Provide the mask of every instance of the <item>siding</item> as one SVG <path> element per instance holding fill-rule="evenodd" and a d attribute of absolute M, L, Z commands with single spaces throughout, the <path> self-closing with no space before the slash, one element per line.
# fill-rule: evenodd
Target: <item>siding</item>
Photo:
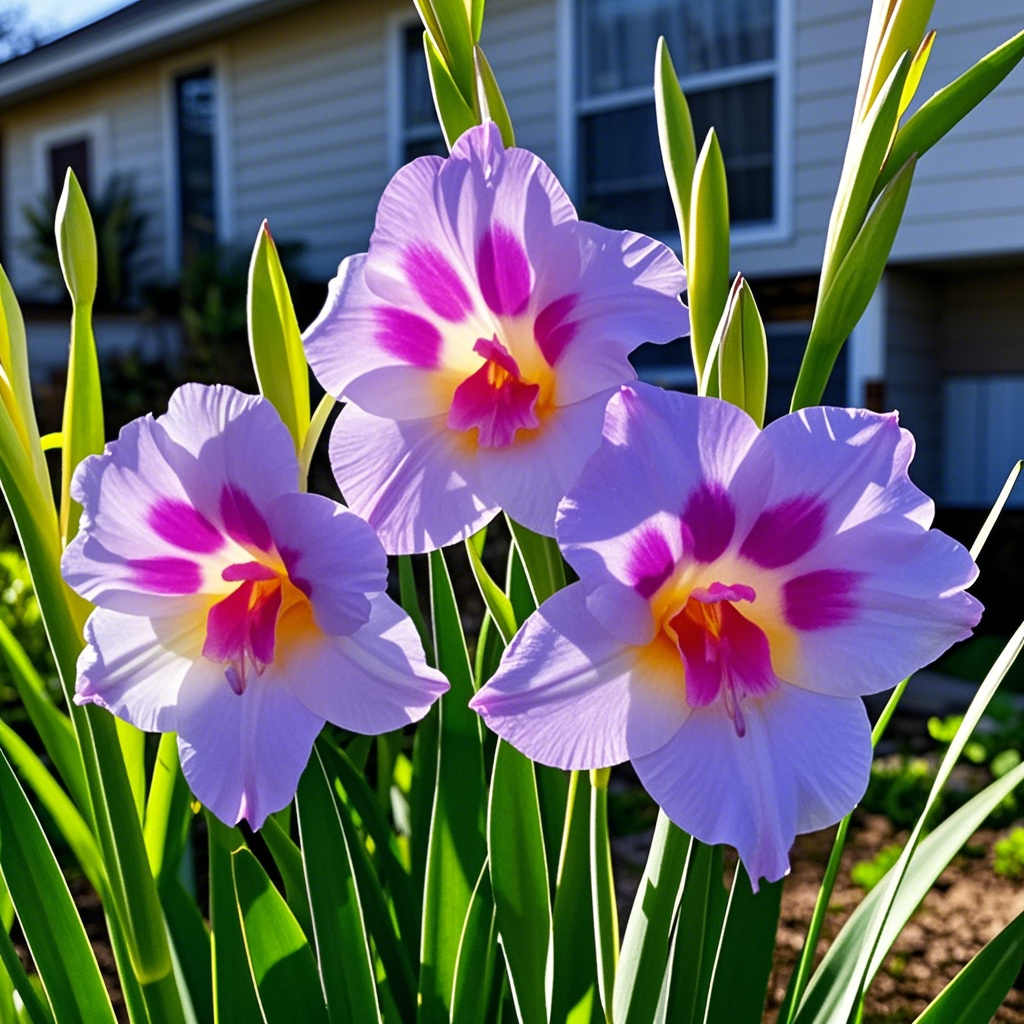
<path fill-rule="evenodd" d="M 108 175 L 115 172 L 133 179 L 139 207 L 150 217 L 139 258 L 139 270 L 159 273 L 165 268 L 164 243 L 166 232 L 164 191 L 165 177 L 159 75 L 151 66 L 122 72 L 44 99 L 40 99 L 0 115 L 6 144 L 5 161 L 6 190 L 3 221 L 6 231 L 3 247 L 6 258 L 5 268 L 19 293 L 26 296 L 39 291 L 39 273 L 20 250 L 25 233 L 23 206 L 36 203 L 49 189 L 48 178 L 40 173 L 37 150 L 39 137 L 84 122 L 94 123 L 97 135 L 93 144 L 94 190 L 102 187 Z"/>
<path fill-rule="evenodd" d="M 893 262 L 902 263 L 1018 252 L 1024 247 L 1024 69 L 1019 66 L 979 108 L 921 159 L 904 218 L 893 252 Z M 774 276 L 815 272 L 820 269 L 825 233 L 840 172 L 859 73 L 869 5 L 865 0 L 831 0 L 826 14 L 815 0 L 794 0 L 792 107 L 793 147 L 791 232 L 785 242 L 738 246 L 734 263 L 748 274 Z M 964 71 L 968 66 L 1022 28 L 1020 5 L 1003 0 L 937 0 L 931 23 L 939 33 L 917 97 L 919 103 Z"/>
<path fill-rule="evenodd" d="M 240 243 L 253 239 L 263 216 L 268 218 L 276 238 L 304 241 L 303 268 L 311 278 L 327 279 L 345 255 L 365 250 L 379 197 L 394 169 L 392 132 L 397 125 L 395 67 L 398 33 L 416 17 L 407 4 L 371 6 L 350 1 L 330 7 L 318 6 L 274 19 L 232 37 L 228 43 L 234 206 L 234 233 Z M 548 0 L 492 0 L 488 7 L 483 44 L 501 85 L 521 143 L 553 161 L 556 138 L 554 7 Z"/>

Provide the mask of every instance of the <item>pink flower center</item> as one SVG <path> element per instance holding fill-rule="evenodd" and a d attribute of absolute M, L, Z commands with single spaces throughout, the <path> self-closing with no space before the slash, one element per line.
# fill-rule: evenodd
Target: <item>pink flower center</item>
<path fill-rule="evenodd" d="M 288 583 L 287 575 L 260 562 L 234 563 L 223 570 L 222 577 L 226 582 L 240 581 L 237 588 L 210 608 L 207 618 L 207 633 L 202 655 L 214 661 L 226 662 L 225 677 L 236 694 L 243 694 L 252 673 L 259 677 L 274 658 L 278 618 L 282 608 L 285 587 Z"/>
<path fill-rule="evenodd" d="M 677 645 L 685 668 L 686 699 L 692 708 L 707 706 L 721 698 L 738 736 L 744 736 L 746 729 L 741 700 L 746 697 L 767 695 L 779 685 L 773 670 L 768 639 L 762 629 L 745 617 L 735 606 L 740 602 L 753 602 L 756 596 L 753 588 L 740 584 L 729 586 L 716 582 L 705 588 L 694 589 L 684 604 L 667 623 L 666 631 Z"/>
<path fill-rule="evenodd" d="M 483 365 L 455 389 L 446 424 L 450 429 L 462 431 L 477 430 L 477 445 L 488 448 L 505 447 L 514 443 L 518 431 L 536 429 L 540 424 L 536 409 L 540 386 L 523 379 L 516 361 L 496 337 L 492 340 L 478 339 L 473 350 L 485 359 Z"/>

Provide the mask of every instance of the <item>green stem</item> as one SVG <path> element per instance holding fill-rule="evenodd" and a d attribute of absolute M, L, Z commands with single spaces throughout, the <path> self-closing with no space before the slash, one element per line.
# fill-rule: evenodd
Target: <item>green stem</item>
<path fill-rule="evenodd" d="M 325 394 L 313 413 L 300 453 L 300 475 L 301 489 L 306 491 L 308 483 L 308 474 L 315 449 L 318 443 L 327 419 L 335 403 L 334 397 L 329 394 Z"/>

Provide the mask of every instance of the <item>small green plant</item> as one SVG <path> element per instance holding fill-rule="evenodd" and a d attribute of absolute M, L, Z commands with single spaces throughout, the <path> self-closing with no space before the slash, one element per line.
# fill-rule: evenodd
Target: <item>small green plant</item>
<path fill-rule="evenodd" d="M 851 869 L 850 875 L 853 882 L 867 893 L 876 886 L 898 859 L 902 850 L 902 846 L 898 844 L 892 844 L 883 848 L 874 858 L 856 863 Z"/>
<path fill-rule="evenodd" d="M 1014 880 L 1024 879 L 1024 828 L 1017 827 L 1009 835 L 995 844 L 993 869 L 998 876 Z"/>

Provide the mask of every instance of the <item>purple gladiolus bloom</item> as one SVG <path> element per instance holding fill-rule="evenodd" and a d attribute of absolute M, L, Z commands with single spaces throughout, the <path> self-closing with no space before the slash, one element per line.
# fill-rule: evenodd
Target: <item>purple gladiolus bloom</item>
<path fill-rule="evenodd" d="M 173 394 L 166 416 L 135 419 L 101 455 L 85 459 L 76 472 L 71 494 L 83 507 L 80 531 L 65 552 L 61 569 L 69 585 L 96 606 L 85 625 L 86 646 L 79 660 L 76 702 L 97 704 L 146 731 L 177 732 L 183 772 L 197 798 L 229 825 L 245 818 L 255 829 L 292 799 L 314 740 L 326 720 L 367 735 L 389 731 L 420 719 L 448 685 L 441 674 L 428 667 L 413 622 L 385 595 L 386 557 L 378 538 L 362 519 L 327 498 L 298 491 L 299 469 L 291 437 L 270 402 L 223 387 L 186 385 Z"/>
<path fill-rule="evenodd" d="M 382 196 L 368 253 L 346 258 L 331 286 L 327 304 L 305 336 L 307 358 L 325 390 L 349 403 L 340 413 L 331 441 L 332 466 L 348 504 L 376 528 L 390 553 L 430 551 L 472 534 L 503 508 L 515 519 L 540 533 L 553 534 L 556 506 L 599 441 L 604 408 L 615 387 L 636 377 L 627 355 L 643 342 L 666 342 L 689 332 L 688 312 L 678 298 L 686 283 L 681 263 L 665 245 L 641 234 L 613 231 L 582 221 L 546 164 L 527 150 L 503 147 L 497 126 L 491 123 L 466 131 L 447 159 L 423 156 L 397 172 Z"/>
<path fill-rule="evenodd" d="M 542 604 L 510 645 L 495 676 L 471 701 L 493 730 L 536 761 L 569 769 L 600 768 L 630 759 L 646 788 L 674 822 L 704 842 L 734 844 L 753 881 L 783 877 L 794 835 L 831 825 L 854 807 L 865 791 L 871 760 L 870 728 L 861 696 L 889 688 L 971 633 L 982 606 L 964 591 L 978 571 L 965 548 L 930 526 L 934 507 L 907 477 L 914 441 L 893 416 L 839 408 L 813 408 L 781 418 L 761 432 L 744 412 L 726 403 L 638 386 L 622 388 L 608 405 L 602 443 L 559 508 L 557 539 L 581 579 Z"/>

